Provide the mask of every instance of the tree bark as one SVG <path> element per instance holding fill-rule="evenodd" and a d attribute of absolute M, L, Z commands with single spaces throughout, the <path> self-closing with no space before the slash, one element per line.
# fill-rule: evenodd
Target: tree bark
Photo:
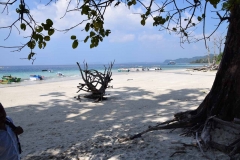
<path fill-rule="evenodd" d="M 229 25 L 225 45 L 223 56 L 211 90 L 204 100 L 200 105 L 194 112 L 193 116 L 197 116 L 198 120 L 206 120 L 207 117 L 215 115 L 222 120 L 231 121 L 235 118 L 240 118 L 240 17 L 240 5 L 236 5 L 232 8 L 230 16 Z"/>

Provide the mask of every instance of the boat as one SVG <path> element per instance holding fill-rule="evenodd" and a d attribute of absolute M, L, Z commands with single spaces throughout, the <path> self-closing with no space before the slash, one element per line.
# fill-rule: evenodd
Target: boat
<path fill-rule="evenodd" d="M 0 84 L 9 84 L 12 83 L 8 80 L 0 80 Z"/>
<path fill-rule="evenodd" d="M 133 72 L 132 71 L 134 72 L 137 71 L 143 71 L 143 68 L 138 67 L 136 68 L 129 68 L 129 71 Z"/>
<path fill-rule="evenodd" d="M 56 74 L 60 77 L 65 77 L 63 76 L 65 75 L 60 72 L 59 72 Z"/>
<path fill-rule="evenodd" d="M 10 75 L 4 75 L 2 78 L 2 80 L 5 80 L 11 82 L 9 83 L 14 82 L 20 82 L 21 80 L 21 78 L 13 77 Z"/>
<path fill-rule="evenodd" d="M 48 69 L 44 69 L 44 70 L 41 71 L 43 72 L 47 72 L 45 71 L 52 73 L 53 73 L 53 70 Z"/>
<path fill-rule="evenodd" d="M 152 67 L 147 69 L 149 70 L 150 71 L 163 70 L 159 67 Z"/>
<path fill-rule="evenodd" d="M 175 65 L 177 63 L 173 61 L 169 61 L 168 64 L 169 65 Z"/>
<path fill-rule="evenodd" d="M 127 72 L 131 71 L 127 68 L 122 68 L 118 69 L 118 72 Z"/>
<path fill-rule="evenodd" d="M 30 80 L 35 81 L 39 80 L 43 80 L 43 76 L 39 75 L 30 75 Z"/>

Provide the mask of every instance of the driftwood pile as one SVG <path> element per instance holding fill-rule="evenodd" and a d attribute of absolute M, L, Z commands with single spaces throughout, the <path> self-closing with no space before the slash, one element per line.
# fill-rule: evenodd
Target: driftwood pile
<path fill-rule="evenodd" d="M 101 101 L 107 99 L 103 96 L 105 95 L 105 90 L 108 88 L 114 88 L 111 86 L 109 86 L 109 84 L 112 80 L 111 75 L 112 77 L 112 73 L 111 70 L 113 66 L 114 62 L 110 63 L 108 68 L 104 66 L 105 69 L 103 73 L 99 71 L 92 69 L 88 69 L 88 64 L 86 63 L 84 63 L 84 68 L 83 70 L 78 62 L 77 63 L 77 64 L 79 68 L 82 79 L 84 83 L 79 83 L 79 86 L 76 87 L 80 90 L 78 90 L 77 93 L 80 91 L 90 92 L 90 94 L 83 97 L 93 99 L 95 100 L 95 102 Z M 80 96 L 79 94 L 76 98 L 81 101 Z"/>
<path fill-rule="evenodd" d="M 202 72 L 213 71 L 218 70 L 219 66 L 220 65 L 213 63 L 215 64 L 208 65 L 210 66 L 206 66 L 194 68 L 187 69 L 189 70 L 196 71 L 204 71 Z"/>

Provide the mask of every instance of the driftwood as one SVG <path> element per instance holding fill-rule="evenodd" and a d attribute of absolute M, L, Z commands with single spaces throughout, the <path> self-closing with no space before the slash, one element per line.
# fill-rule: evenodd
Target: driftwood
<path fill-rule="evenodd" d="M 209 158 L 204 152 L 202 148 L 202 147 L 207 148 L 211 147 L 221 151 L 225 153 L 232 159 L 239 159 L 235 155 L 240 152 L 240 138 L 236 138 L 231 144 L 227 145 L 221 144 L 212 140 L 212 135 L 214 132 L 214 130 L 218 124 L 221 125 L 226 126 L 228 132 L 235 132 L 236 136 L 233 137 L 237 137 L 240 133 L 240 126 L 239 122 L 240 120 L 236 118 L 235 117 L 233 122 L 224 121 L 214 116 L 209 117 L 204 124 L 201 124 L 193 126 L 191 125 L 194 123 L 194 117 L 189 116 L 192 114 L 191 111 L 185 111 L 187 112 L 182 112 L 175 114 L 175 118 L 162 123 L 159 123 L 154 126 L 150 126 L 145 130 L 129 137 L 126 137 L 118 138 L 119 143 L 142 137 L 143 134 L 157 130 L 169 129 L 182 128 L 188 128 L 188 132 L 181 135 L 192 135 L 196 137 L 196 142 L 202 153 L 205 158 L 209 159 Z M 189 121 L 189 118 L 193 120 L 193 121 Z M 199 138 L 198 135 L 202 135 Z M 180 152 L 183 153 L 185 152 Z"/>
<path fill-rule="evenodd" d="M 220 65 L 218 65 L 214 63 L 208 66 L 199 67 L 195 68 L 190 68 L 189 70 L 197 71 L 201 71 L 205 72 L 210 71 L 218 70 L 219 66 Z"/>
<path fill-rule="evenodd" d="M 113 87 L 108 85 L 112 80 L 111 75 L 112 77 L 112 73 L 111 70 L 114 64 L 114 62 L 111 62 L 108 68 L 104 66 L 105 70 L 104 69 L 104 73 L 102 73 L 96 70 L 92 69 L 88 69 L 88 64 L 84 62 L 84 68 L 83 70 L 78 62 L 77 61 L 78 68 L 79 66 L 80 73 L 84 82 L 85 83 L 79 83 L 79 86 L 76 87 L 80 90 L 77 91 L 77 93 L 81 91 L 89 92 L 92 94 L 84 96 L 86 98 L 95 99 L 95 102 L 101 101 L 107 99 L 104 97 L 106 89 L 111 87 L 112 89 Z M 80 95 L 79 94 L 77 98 L 80 99 Z"/>

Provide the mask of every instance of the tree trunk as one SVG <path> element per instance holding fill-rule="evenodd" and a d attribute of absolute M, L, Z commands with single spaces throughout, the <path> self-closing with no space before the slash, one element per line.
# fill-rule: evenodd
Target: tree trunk
<path fill-rule="evenodd" d="M 225 45 L 223 56 L 221 63 L 211 90 L 199 107 L 197 109 L 195 113 L 200 118 L 204 121 L 207 117 L 215 115 L 221 119 L 228 121 L 232 121 L 235 117 L 240 119 L 240 17 L 240 5 L 235 5 L 231 11 L 228 30 Z"/>
<path fill-rule="evenodd" d="M 151 126 L 146 130 L 137 134 L 125 138 L 119 139 L 119 142 L 122 142 L 130 140 L 141 137 L 144 134 L 151 131 L 164 129 L 183 128 L 189 128 L 190 130 L 183 135 L 195 133 L 196 137 L 201 133 L 201 140 L 206 146 L 210 144 L 212 148 L 213 147 L 226 153 L 232 158 L 236 153 L 240 152 L 240 139 L 238 139 L 229 145 L 223 145 L 215 142 L 211 140 L 211 134 L 210 132 L 213 127 L 213 121 L 227 126 L 233 127 L 239 131 L 240 125 L 235 123 L 227 122 L 225 121 L 233 121 L 235 117 L 238 122 L 240 118 L 240 17 L 240 5 L 236 5 L 232 8 L 229 22 L 229 26 L 222 60 L 219 69 L 217 73 L 211 90 L 204 100 L 197 109 L 191 111 L 181 112 L 174 115 L 174 119 L 164 122 L 155 126 Z"/>

